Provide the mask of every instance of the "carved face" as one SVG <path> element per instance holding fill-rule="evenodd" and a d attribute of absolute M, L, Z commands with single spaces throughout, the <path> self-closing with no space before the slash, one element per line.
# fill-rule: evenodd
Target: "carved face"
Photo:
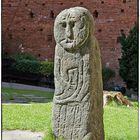
<path fill-rule="evenodd" d="M 87 39 L 89 35 L 89 21 L 86 14 L 80 9 L 81 10 L 74 8 L 70 8 L 70 9 L 62 11 L 57 17 L 55 21 L 54 30 L 54 35 L 56 42 L 57 43 L 61 45 L 64 49 L 68 51 L 73 50 L 75 50 L 83 45 Z"/>

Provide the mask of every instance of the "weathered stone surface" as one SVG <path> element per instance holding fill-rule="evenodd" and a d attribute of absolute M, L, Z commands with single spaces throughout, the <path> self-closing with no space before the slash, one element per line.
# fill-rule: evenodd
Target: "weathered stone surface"
<path fill-rule="evenodd" d="M 54 70 L 55 80 L 55 93 L 53 103 L 53 131 L 56 138 L 62 137 L 66 140 L 104 140 L 103 121 L 103 95 L 102 82 L 100 52 L 98 44 L 96 39 L 94 36 L 94 31 L 95 27 L 93 18 L 87 9 L 80 7 L 75 7 L 73 8 L 67 9 L 61 12 L 56 18 L 54 26 L 54 36 L 56 41 L 55 58 L 55 66 Z"/>

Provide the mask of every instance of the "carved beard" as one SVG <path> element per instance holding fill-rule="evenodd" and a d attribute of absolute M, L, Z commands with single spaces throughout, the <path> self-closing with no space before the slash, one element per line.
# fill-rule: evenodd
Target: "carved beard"
<path fill-rule="evenodd" d="M 54 35 L 57 43 L 67 51 L 72 51 L 72 52 L 78 49 L 83 46 L 83 45 L 86 41 L 89 35 L 89 22 L 86 21 L 87 17 L 84 15 L 80 15 L 81 13 L 77 15 L 72 15 L 68 12 L 65 13 L 61 15 L 61 13 L 56 21 L 54 31 Z"/>

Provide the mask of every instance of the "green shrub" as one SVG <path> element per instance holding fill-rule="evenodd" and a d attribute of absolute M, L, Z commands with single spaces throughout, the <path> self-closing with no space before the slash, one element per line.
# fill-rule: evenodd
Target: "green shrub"
<path fill-rule="evenodd" d="M 107 67 L 104 67 L 102 70 L 103 77 L 103 81 L 108 81 L 110 78 L 115 77 L 115 71 Z"/>
<path fill-rule="evenodd" d="M 36 74 L 39 74 L 40 64 L 40 62 L 39 61 L 35 61 L 23 59 L 24 60 L 18 60 L 13 64 L 11 68 L 20 72 L 24 72 Z"/>
<path fill-rule="evenodd" d="M 44 76 L 46 76 L 53 75 L 54 67 L 54 63 L 53 62 L 43 61 L 42 61 L 40 65 L 40 74 Z"/>
<path fill-rule="evenodd" d="M 138 41 L 138 25 L 136 24 L 130 32 L 128 36 L 124 35 L 126 34 L 122 34 L 122 36 L 120 38 L 121 47 L 122 51 L 122 56 L 119 62 L 120 66 L 120 68 L 119 72 L 121 77 L 123 78 L 124 82 L 126 82 L 128 88 L 130 88 L 137 89 L 138 87 L 138 48 L 139 50 Z"/>
<path fill-rule="evenodd" d="M 42 62 L 34 60 L 21 59 L 23 60 L 19 60 L 15 61 L 15 62 L 11 67 L 12 70 L 16 70 L 17 71 L 27 73 L 25 72 L 29 73 L 38 74 L 45 76 L 53 75 L 54 67 L 54 63 L 52 62 L 42 61 Z"/>
<path fill-rule="evenodd" d="M 37 58 L 32 55 L 28 53 L 18 53 L 13 55 L 10 57 L 16 61 L 21 60 L 27 59 L 25 60 L 30 60 L 37 61 Z"/>
<path fill-rule="evenodd" d="M 102 71 L 103 81 L 103 87 L 105 88 L 107 86 L 107 82 L 112 78 L 115 77 L 115 71 L 107 67 L 103 67 Z"/>
<path fill-rule="evenodd" d="M 12 70 L 15 70 L 20 72 L 24 72 L 38 74 L 45 76 L 53 75 L 54 68 L 54 64 L 53 62 L 43 61 L 38 61 L 35 57 L 30 54 L 26 53 L 18 53 L 20 54 L 16 54 L 10 57 L 15 60 L 15 62 L 11 67 Z"/>

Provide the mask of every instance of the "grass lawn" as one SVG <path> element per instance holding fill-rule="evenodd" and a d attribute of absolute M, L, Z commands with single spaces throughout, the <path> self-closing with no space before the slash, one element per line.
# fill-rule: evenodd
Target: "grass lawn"
<path fill-rule="evenodd" d="M 106 140 L 138 140 L 138 109 L 134 108 L 120 107 L 106 106 L 104 109 L 104 124 L 105 134 Z"/>
<path fill-rule="evenodd" d="M 2 122 L 3 130 L 12 130 L 17 129 L 26 130 L 39 131 L 43 131 L 47 134 L 46 135 L 43 140 L 53 140 L 52 136 L 51 123 L 51 117 L 52 103 L 33 103 L 28 105 L 10 104 L 3 104 L 2 107 Z M 132 103 L 136 105 L 133 107 L 128 108 L 124 106 L 118 106 L 115 104 L 110 105 L 105 107 L 104 110 L 104 122 L 105 136 L 105 140 L 138 140 L 138 103 Z M 21 92 L 18 94 L 22 94 Z M 38 94 L 37 92 L 34 94 Z"/>

